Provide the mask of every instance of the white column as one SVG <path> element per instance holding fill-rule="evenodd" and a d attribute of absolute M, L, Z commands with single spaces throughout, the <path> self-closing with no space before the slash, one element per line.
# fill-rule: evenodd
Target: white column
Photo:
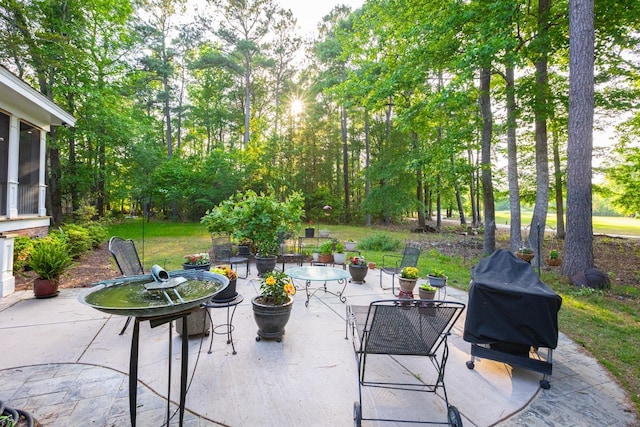
<path fill-rule="evenodd" d="M 7 204 L 7 216 L 9 219 L 18 217 L 18 190 L 19 156 L 19 140 L 20 136 L 19 129 L 19 119 L 14 115 L 12 115 L 10 120 L 8 161 Z"/>
<path fill-rule="evenodd" d="M 46 210 L 46 191 L 45 178 L 46 156 L 46 134 L 47 134 L 45 130 L 40 130 L 40 154 L 39 171 L 38 212 L 38 216 L 43 217 L 47 215 Z"/>
<path fill-rule="evenodd" d="M 0 298 L 9 295 L 15 291 L 15 278 L 13 275 L 13 262 L 14 240 L 15 235 L 11 234 L 4 235 L 0 233 L 0 258 L 1 262 L 0 271 Z"/>

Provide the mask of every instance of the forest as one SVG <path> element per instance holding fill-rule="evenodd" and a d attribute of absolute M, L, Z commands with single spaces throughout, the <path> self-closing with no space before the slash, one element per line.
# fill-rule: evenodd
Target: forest
<path fill-rule="evenodd" d="M 548 211 L 557 213 L 557 236 L 566 239 L 565 275 L 593 265 L 590 243 L 573 236 L 589 234 L 593 192 L 624 216 L 640 213 L 639 88 L 640 1 L 626 0 L 607 2 L 588 0 L 505 0 L 464 2 L 449 0 L 368 0 L 356 11 L 341 5 L 319 19 L 316 35 L 304 38 L 294 15 L 273 0 L 0 0 L 0 63 L 78 118 L 75 128 L 55 128 L 49 135 L 47 159 L 47 208 L 54 224 L 60 224 L 83 205 L 94 205 L 101 217 L 146 214 L 179 221 L 198 221 L 206 211 L 239 191 L 270 192 L 282 198 L 296 190 L 304 195 L 307 221 L 326 220 L 349 224 L 393 223 L 408 215 L 416 216 L 420 226 L 447 216 L 484 230 L 485 254 L 494 250 L 495 203 L 509 204 L 511 249 L 525 243 L 534 248 L 540 236 L 522 230 L 544 229 Z M 520 212 L 524 205 L 533 207 L 531 224 L 521 224 Z M 593 132 L 607 130 L 612 142 L 593 141 Z M 323 206 L 332 206 L 331 217 L 324 217 Z M 594 173 L 603 179 L 592 185 Z"/>

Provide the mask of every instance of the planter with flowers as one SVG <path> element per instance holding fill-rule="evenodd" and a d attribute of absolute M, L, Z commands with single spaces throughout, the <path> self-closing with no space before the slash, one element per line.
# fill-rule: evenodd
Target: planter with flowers
<path fill-rule="evenodd" d="M 183 256 L 183 261 L 182 266 L 184 270 L 194 269 L 201 270 L 209 271 L 211 263 L 209 253 L 203 252 L 204 253 L 191 254 Z"/>
<path fill-rule="evenodd" d="M 434 268 L 428 275 L 429 284 L 436 288 L 443 288 L 446 284 L 448 279 L 443 270 Z"/>
<path fill-rule="evenodd" d="M 351 256 L 349 259 L 349 272 L 351 276 L 351 282 L 360 284 L 365 283 L 365 279 L 368 270 L 368 266 L 366 262 L 364 257 L 360 256 Z"/>
<path fill-rule="evenodd" d="M 534 254 L 532 249 L 528 247 L 522 247 L 516 251 L 515 254 L 517 257 L 529 263 L 530 263 L 533 258 L 534 258 Z"/>
<path fill-rule="evenodd" d="M 409 266 L 403 268 L 400 275 L 399 282 L 401 289 L 399 295 L 400 298 L 413 298 L 413 291 L 417 282 L 419 274 L 418 268 Z"/>
<path fill-rule="evenodd" d="M 244 193 L 239 193 L 220 203 L 201 218 L 201 223 L 205 224 L 210 233 L 226 233 L 239 241 L 249 239 L 254 245 L 256 252 L 256 266 L 260 277 L 275 268 L 276 257 L 279 252 L 280 244 L 278 237 L 298 232 L 301 225 L 301 219 L 304 213 L 303 207 L 304 199 L 300 193 L 294 192 L 284 200 L 279 200 L 273 194 L 267 195 L 263 193 L 258 194 L 250 189 Z"/>
<path fill-rule="evenodd" d="M 293 301 L 291 296 L 295 295 L 296 290 L 290 279 L 284 272 L 273 271 L 265 273 L 260 286 L 260 295 L 252 299 L 252 303 L 254 318 L 258 327 L 256 339 L 259 342 L 262 338 L 273 339 L 280 342 L 285 332 L 285 327 L 290 317 Z"/>
<path fill-rule="evenodd" d="M 228 302 L 234 299 L 238 294 L 236 290 L 237 279 L 238 275 L 230 266 L 226 265 L 219 265 L 214 267 L 211 271 L 218 274 L 225 276 L 229 279 L 229 283 L 227 287 L 213 297 L 212 300 L 216 302 Z"/>

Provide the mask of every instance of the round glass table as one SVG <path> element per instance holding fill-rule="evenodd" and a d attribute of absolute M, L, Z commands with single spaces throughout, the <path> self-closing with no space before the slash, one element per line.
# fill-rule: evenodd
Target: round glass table
<path fill-rule="evenodd" d="M 285 274 L 294 279 L 305 281 L 305 290 L 307 298 L 304 306 L 308 306 L 310 298 L 319 290 L 323 290 L 327 293 L 337 296 L 342 303 L 346 302 L 346 297 L 344 297 L 344 292 L 350 276 L 349 272 L 342 269 L 320 266 L 302 266 L 285 270 Z M 327 282 L 336 282 L 340 285 L 343 285 L 342 290 L 336 292 L 332 292 L 327 289 Z M 324 282 L 323 287 L 311 288 L 312 282 Z"/>

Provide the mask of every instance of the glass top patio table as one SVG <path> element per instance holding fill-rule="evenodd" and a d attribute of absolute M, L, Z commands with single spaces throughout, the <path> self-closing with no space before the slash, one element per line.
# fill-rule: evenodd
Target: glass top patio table
<path fill-rule="evenodd" d="M 305 290 L 307 297 L 307 299 L 304 306 L 308 306 L 310 297 L 314 295 L 318 290 L 322 289 L 326 292 L 339 297 L 341 302 L 346 302 L 346 299 L 343 294 L 346 287 L 347 281 L 350 276 L 349 272 L 344 270 L 330 267 L 316 266 L 305 266 L 301 267 L 296 267 L 285 270 L 285 275 L 286 274 L 293 279 L 304 280 L 305 282 Z M 327 290 L 327 282 L 331 282 L 332 280 L 344 285 L 341 291 L 335 293 Z M 310 293 L 310 288 L 311 282 L 324 282 L 324 286 L 320 288 L 316 288 Z"/>

